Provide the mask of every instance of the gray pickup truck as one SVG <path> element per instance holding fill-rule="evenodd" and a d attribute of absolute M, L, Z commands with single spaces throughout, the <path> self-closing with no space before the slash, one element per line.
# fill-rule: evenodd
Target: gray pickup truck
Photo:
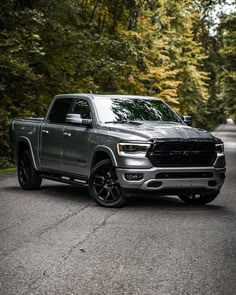
<path fill-rule="evenodd" d="M 99 205 L 107 207 L 120 207 L 124 204 L 127 197 L 141 193 L 145 195 L 149 192 L 153 195 L 176 195 L 185 203 L 201 205 L 211 202 L 219 193 L 225 178 L 225 160 L 223 142 L 204 130 L 191 127 L 184 121 L 165 103 L 158 99 L 144 96 L 78 94 L 66 94 L 55 96 L 45 118 L 24 118 L 14 120 L 10 127 L 11 153 L 13 160 L 17 165 L 19 185 L 24 189 L 39 189 L 43 178 L 71 184 L 88 186 L 91 195 Z"/>

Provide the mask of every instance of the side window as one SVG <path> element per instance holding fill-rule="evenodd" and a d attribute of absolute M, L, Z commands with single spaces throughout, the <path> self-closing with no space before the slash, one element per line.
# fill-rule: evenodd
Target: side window
<path fill-rule="evenodd" d="M 65 123 L 66 116 L 69 111 L 72 101 L 72 99 L 70 98 L 64 98 L 55 100 L 51 110 L 51 111 L 49 115 L 49 122 L 52 123 L 61 123 L 61 124 Z"/>
<path fill-rule="evenodd" d="M 87 101 L 79 99 L 79 100 L 76 101 L 74 106 L 73 109 L 72 113 L 81 115 L 81 119 L 91 119 L 91 114 L 89 105 Z"/>

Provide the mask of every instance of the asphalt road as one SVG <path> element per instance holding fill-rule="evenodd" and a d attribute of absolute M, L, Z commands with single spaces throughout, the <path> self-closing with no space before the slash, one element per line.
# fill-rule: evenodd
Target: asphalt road
<path fill-rule="evenodd" d="M 40 191 L 31 192 L 20 190 L 15 175 L 0 176 L 0 294 L 14 295 L 27 294 L 80 294 L 84 295 L 91 294 L 175 294 L 205 294 L 236 295 L 236 125 L 221 125 L 215 133 L 225 141 L 227 161 L 227 175 L 226 182 L 219 197 L 209 205 L 196 207 L 184 205 L 177 197 L 167 197 L 132 199 L 124 209 L 106 209 L 99 207 L 91 200 L 87 191 L 61 184 L 45 181 Z"/>

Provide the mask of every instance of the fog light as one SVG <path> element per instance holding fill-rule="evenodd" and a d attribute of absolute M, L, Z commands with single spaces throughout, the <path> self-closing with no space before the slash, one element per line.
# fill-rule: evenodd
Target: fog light
<path fill-rule="evenodd" d="M 126 180 L 131 181 L 138 181 L 142 179 L 143 179 L 143 174 L 141 173 L 125 173 L 124 176 Z"/>

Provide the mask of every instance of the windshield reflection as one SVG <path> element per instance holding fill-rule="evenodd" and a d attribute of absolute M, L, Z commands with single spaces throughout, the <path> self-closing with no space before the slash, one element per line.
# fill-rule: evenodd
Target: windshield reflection
<path fill-rule="evenodd" d="M 132 121 L 158 121 L 173 122 L 182 123 L 179 117 L 165 104 L 161 101 L 152 99 L 148 100 L 144 99 L 116 98 L 105 98 L 99 97 L 94 100 L 95 102 L 100 122 L 104 123 L 107 122 L 115 122 L 119 121 L 123 122 Z"/>

